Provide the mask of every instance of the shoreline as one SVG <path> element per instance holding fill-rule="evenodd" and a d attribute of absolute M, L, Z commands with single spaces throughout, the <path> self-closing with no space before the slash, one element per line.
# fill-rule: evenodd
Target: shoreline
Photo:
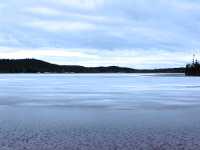
<path fill-rule="evenodd" d="M 173 68 L 164 68 L 144 69 L 138 69 L 126 67 L 116 66 L 103 66 L 93 67 L 89 67 L 74 65 L 65 65 L 51 64 L 51 63 L 40 60 L 34 59 L 18 59 L 14 60 L 6 59 L 0 59 L 0 73 L 185 73 L 185 67 Z"/>

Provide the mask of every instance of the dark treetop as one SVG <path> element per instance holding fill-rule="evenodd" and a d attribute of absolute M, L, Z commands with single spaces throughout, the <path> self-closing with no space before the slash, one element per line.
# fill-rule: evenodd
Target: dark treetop
<path fill-rule="evenodd" d="M 192 64 L 188 64 L 186 65 L 185 74 L 187 76 L 200 76 L 200 65 L 198 61 L 194 62 Z"/>

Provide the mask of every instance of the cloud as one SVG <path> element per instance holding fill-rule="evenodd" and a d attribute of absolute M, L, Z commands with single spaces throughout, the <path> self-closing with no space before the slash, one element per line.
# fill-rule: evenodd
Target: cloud
<path fill-rule="evenodd" d="M 83 58 L 96 58 L 96 56 L 84 53 L 80 51 L 74 50 L 76 51 L 67 51 L 64 49 L 54 48 L 50 48 L 32 49 L 20 49 L 16 48 L 0 47 L 0 57 L 3 58 L 17 59 L 30 58 L 50 57 L 66 57 Z"/>
<path fill-rule="evenodd" d="M 79 12 L 72 12 L 64 10 L 59 10 L 58 8 L 54 8 L 41 5 L 42 6 L 32 6 L 28 8 L 23 12 L 28 13 L 29 13 L 36 17 L 40 16 L 45 17 L 56 17 L 61 19 L 62 20 L 57 20 L 55 21 L 68 20 L 79 20 L 83 21 L 98 22 L 102 22 L 100 23 L 106 22 L 110 22 L 111 20 L 111 18 L 106 16 L 94 14 L 90 14 Z"/>
<path fill-rule="evenodd" d="M 3 9 L 5 6 L 5 4 L 0 4 L 0 9 Z"/>
<path fill-rule="evenodd" d="M 91 30 L 95 28 L 96 27 L 92 24 L 86 22 L 72 21 L 55 21 L 45 20 L 47 21 L 43 20 L 36 20 L 31 22 L 30 22 L 25 25 L 32 27 L 33 27 L 47 31 L 52 32 L 67 32 L 65 31 L 71 32 L 76 31 L 76 32 L 78 31 Z"/>
<path fill-rule="evenodd" d="M 34 7 L 28 8 L 26 12 L 29 12 L 33 14 L 44 15 L 57 16 L 62 14 L 62 12 L 58 11 L 58 10 L 47 7 L 41 6 L 36 6 Z"/>
<path fill-rule="evenodd" d="M 151 67 L 171 65 L 182 65 L 191 59 L 192 50 L 200 48 L 200 25 L 199 18 L 200 2 L 195 0 L 175 0 L 171 1 L 167 0 L 127 0 L 122 2 L 121 0 L 45 0 L 41 1 L 29 0 L 21 0 L 20 3 L 16 0 L 3 0 L 3 4 L 6 4 L 6 8 L 0 14 L 0 45 L 8 48 L 17 49 L 16 53 L 1 53 L 3 57 L 10 56 L 18 58 L 23 56 L 38 57 L 52 62 L 76 64 L 95 65 L 117 65 L 139 67 Z M 81 54 L 85 54 L 95 56 L 89 58 L 78 56 L 77 52 Z M 63 56 L 57 56 L 56 50 Z M 48 50 L 42 47 L 50 47 Z M 47 52 L 52 55 L 44 54 Z M 77 57 L 80 59 L 72 59 Z M 70 56 L 69 53 L 74 55 Z"/>
<path fill-rule="evenodd" d="M 200 4 L 198 2 L 192 1 L 183 1 L 177 0 L 179 1 L 173 1 L 172 4 L 175 8 L 176 9 L 178 9 L 180 11 L 189 11 L 187 12 L 192 11 L 199 11 L 200 9 Z"/>
<path fill-rule="evenodd" d="M 104 3 L 104 0 L 58 0 L 54 1 L 56 0 L 52 0 L 50 1 L 54 2 L 58 4 L 61 4 L 66 6 L 82 9 L 93 10 L 100 6 Z"/>

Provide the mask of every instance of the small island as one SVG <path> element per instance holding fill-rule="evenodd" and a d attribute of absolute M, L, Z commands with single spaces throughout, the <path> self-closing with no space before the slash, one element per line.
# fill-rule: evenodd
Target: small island
<path fill-rule="evenodd" d="M 193 60 L 191 64 L 187 64 L 186 66 L 185 73 L 186 76 L 200 76 L 200 64 L 198 60 L 196 58 L 195 60 L 195 55 L 193 55 Z"/>

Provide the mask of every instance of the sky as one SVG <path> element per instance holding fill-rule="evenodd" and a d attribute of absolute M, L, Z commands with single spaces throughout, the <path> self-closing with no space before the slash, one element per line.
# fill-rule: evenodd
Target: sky
<path fill-rule="evenodd" d="M 191 62 L 193 53 L 199 55 L 200 41 L 200 0 L 107 0 L 0 0 L 0 58 L 10 58 L 14 59 L 27 58 L 32 58 L 41 59 L 53 63 L 69 65 L 100 66 L 106 66 L 115 65 L 136 68 L 151 68 L 180 67 L 185 66 L 185 64 Z"/>

